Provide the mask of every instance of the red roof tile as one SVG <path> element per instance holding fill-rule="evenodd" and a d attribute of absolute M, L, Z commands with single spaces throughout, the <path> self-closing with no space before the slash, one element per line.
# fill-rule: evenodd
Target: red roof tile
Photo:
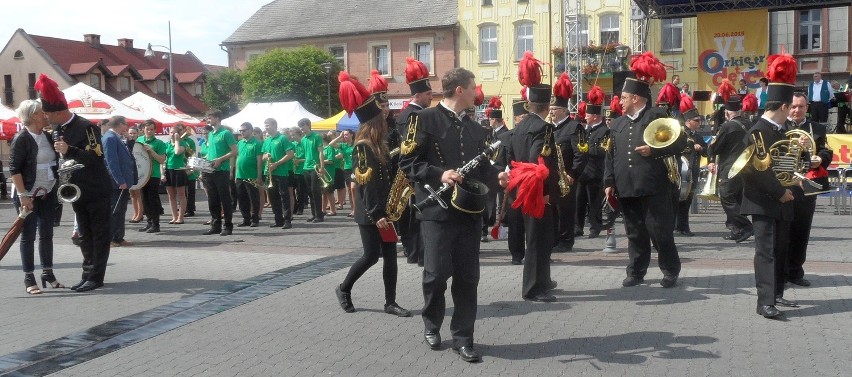
<path fill-rule="evenodd" d="M 79 75 L 89 73 L 92 69 L 98 65 L 97 61 L 93 62 L 77 63 L 71 64 L 67 72 L 70 75 Z"/>
<path fill-rule="evenodd" d="M 191 83 L 197 81 L 203 77 L 203 72 L 192 72 L 188 73 L 175 73 L 175 78 L 178 83 Z"/>

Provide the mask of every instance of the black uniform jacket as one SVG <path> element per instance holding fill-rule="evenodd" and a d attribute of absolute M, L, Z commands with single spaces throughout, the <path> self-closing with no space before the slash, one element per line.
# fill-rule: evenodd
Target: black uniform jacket
<path fill-rule="evenodd" d="M 373 225 L 378 220 L 386 216 L 386 206 L 393 178 L 390 174 L 390 157 L 385 155 L 385 163 L 381 162 L 370 147 L 364 143 L 359 142 L 355 146 L 352 157 L 353 163 L 353 173 L 363 173 L 369 169 L 371 172 L 369 180 L 363 184 L 356 182 L 356 199 L 357 203 L 354 219 L 358 225 Z"/>
<path fill-rule="evenodd" d="M 689 163 L 690 172 L 692 176 L 693 188 L 694 190 L 700 173 L 700 161 L 702 156 L 707 158 L 708 154 L 708 146 L 703 137 L 696 132 L 692 132 L 685 128 L 685 132 L 687 133 L 687 144 L 682 155 Z M 701 151 L 695 151 L 694 146 L 697 144 L 701 146 Z M 690 144 L 689 139 L 693 139 Z"/>
<path fill-rule="evenodd" d="M 550 156 L 542 156 L 546 166 L 549 170 L 549 174 L 545 181 L 544 190 L 544 195 L 559 194 L 555 141 L 554 127 L 536 114 L 530 112 L 515 128 L 512 133 L 511 142 L 511 147 L 508 151 L 508 160 L 529 163 L 538 163 L 538 158 L 545 144 L 549 145 L 550 151 Z M 549 140 L 546 140 L 548 132 L 550 135 Z"/>
<path fill-rule="evenodd" d="M 489 130 L 482 127 L 465 115 L 461 120 L 443 104 L 414 113 L 410 118 L 412 122 L 407 128 L 416 124 L 415 138 L 416 146 L 412 152 L 401 156 L 400 167 L 411 181 L 415 183 L 415 197 L 418 203 L 428 197 L 430 193 L 423 187 L 427 184 L 437 191 L 442 185 L 441 178 L 445 170 L 458 169 L 482 153 L 486 147 L 486 140 L 490 134 Z M 482 216 L 478 213 L 474 214 L 462 212 L 451 205 L 452 187 L 443 193 L 442 197 L 448 205 L 448 209 L 444 209 L 434 202 L 421 208 L 418 218 L 422 220 L 443 221 L 472 221 Z M 486 158 L 472 171 L 465 175 L 465 179 L 475 179 L 490 187 L 494 187 L 498 172 Z"/>
<path fill-rule="evenodd" d="M 102 146 L 100 129 L 89 121 L 75 114 L 69 123 L 54 128 L 54 135 L 61 135 L 68 146 L 68 150 L 65 154 L 65 159 L 73 159 L 84 165 L 84 168 L 74 171 L 69 182 L 80 187 L 82 198 L 102 199 L 108 198 L 112 187 L 112 180 L 105 165 Z"/>
<path fill-rule="evenodd" d="M 792 220 L 793 212 L 793 202 L 782 203 L 778 200 L 784 195 L 786 189 L 777 179 L 771 167 L 763 171 L 755 170 L 751 163 L 738 174 L 743 176 L 743 198 L 740 212 L 744 215 L 761 215 L 771 217 L 777 220 Z M 751 128 L 745 138 L 744 143 L 753 144 L 755 140 L 751 137 L 752 133 L 760 141 L 759 135 L 763 135 L 763 141 L 768 153 L 769 147 L 778 141 L 784 139 L 783 131 L 777 131 L 774 124 L 761 117 Z"/>
<path fill-rule="evenodd" d="M 410 120 L 411 115 L 424 109 L 411 101 L 400 113 L 396 119 L 396 127 L 398 132 L 401 136 L 404 141 L 407 135 L 407 131 Z"/>
<path fill-rule="evenodd" d="M 718 164 L 718 177 L 726 179 L 731 166 L 746 147 L 745 138 L 746 132 L 751 128 L 752 124 L 749 120 L 742 116 L 738 116 L 722 124 L 715 139 L 708 148 L 708 155 L 710 160 Z"/>
<path fill-rule="evenodd" d="M 815 154 L 822 159 L 821 167 L 827 169 L 831 163 L 833 158 L 833 151 L 827 148 L 827 133 L 825 124 L 816 123 L 807 120 L 798 126 L 791 121 L 788 121 L 787 129 L 799 129 L 804 131 L 810 133 L 815 142 Z M 792 191 L 797 200 L 804 198 L 804 191 L 798 186 L 793 186 Z M 812 179 L 827 189 L 829 187 L 828 176 Z M 811 196 L 808 198 L 816 199 L 816 196 Z M 817 170 L 815 167 L 809 170 Z"/>
<path fill-rule="evenodd" d="M 20 174 L 22 175 L 24 186 L 27 191 L 31 191 L 36 178 L 38 145 L 34 138 L 25 127 L 17 133 L 12 141 L 9 159 L 9 170 L 11 175 Z M 52 148 L 53 142 L 52 135 L 48 132 L 43 132 Z M 50 168 L 53 170 L 54 177 L 57 177 L 57 165 Z M 57 152 L 56 159 L 60 158 Z"/>
<path fill-rule="evenodd" d="M 586 140 L 584 125 L 574 120 L 570 120 L 566 117 L 561 123 L 556 125 L 554 129 L 554 134 L 556 146 L 561 149 L 564 161 L 563 162 L 566 169 L 566 173 L 576 181 L 584 171 L 587 163 L 587 154 L 580 151 L 578 145 L 581 139 Z"/>
<path fill-rule="evenodd" d="M 639 146 L 647 145 L 643 139 L 643 132 L 652 121 L 661 118 L 668 118 L 666 110 L 656 107 L 646 106 L 634 121 L 625 115 L 614 120 L 611 125 L 611 152 L 606 155 L 604 178 L 604 187 L 615 187 L 618 197 L 639 197 L 656 195 L 670 189 L 671 185 L 668 176 L 668 171 L 663 159 L 669 156 L 677 156 L 683 151 L 686 141 L 685 133 L 681 133 L 681 137 L 673 143 L 664 148 L 651 148 L 651 154 L 647 157 L 640 156 L 634 149 Z"/>
<path fill-rule="evenodd" d="M 589 150 L 586 154 L 586 163 L 585 168 L 578 180 L 587 182 L 592 181 L 597 181 L 602 184 L 604 173 L 604 166 L 606 155 L 606 151 L 602 146 L 603 141 L 610 135 L 610 130 L 603 121 L 601 123 L 592 126 L 586 134 L 586 139 L 589 145 Z"/>
<path fill-rule="evenodd" d="M 494 167 L 500 171 L 504 171 L 507 166 L 510 167 L 511 161 L 510 163 L 509 157 L 511 146 L 511 139 L 514 133 L 514 130 L 506 130 L 508 131 L 499 133 L 496 137 L 501 143 L 494 155 L 493 162 Z"/>

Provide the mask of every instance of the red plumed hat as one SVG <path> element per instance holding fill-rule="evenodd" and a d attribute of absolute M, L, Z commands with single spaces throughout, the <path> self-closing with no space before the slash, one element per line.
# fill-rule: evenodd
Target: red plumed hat
<path fill-rule="evenodd" d="M 685 93 L 680 93 L 680 101 L 679 110 L 683 115 L 684 119 L 692 119 L 700 116 L 695 106 L 692 98 L 689 94 Z"/>
<path fill-rule="evenodd" d="M 781 54 L 771 55 L 767 58 L 768 64 L 766 77 L 770 82 L 767 89 L 767 102 L 774 102 L 791 103 L 792 101 L 797 72 L 798 65 L 795 59 L 782 47 Z"/>
<path fill-rule="evenodd" d="M 386 80 L 380 73 L 378 70 L 372 70 L 369 82 L 369 89 L 370 93 L 387 92 L 388 90 L 388 84 Z"/>
<path fill-rule="evenodd" d="M 479 106 L 481 106 L 484 102 L 485 97 L 483 92 L 482 89 L 482 85 L 477 85 L 476 88 L 476 95 L 474 99 L 474 105 L 478 107 Z"/>
<path fill-rule="evenodd" d="M 42 101 L 42 109 L 46 112 L 54 112 L 68 109 L 67 102 L 63 92 L 59 90 L 58 84 L 53 80 L 41 73 L 39 77 L 34 85 L 34 89 L 40 93 Z"/>
<path fill-rule="evenodd" d="M 666 83 L 661 89 L 658 96 L 657 101 L 657 105 L 665 104 L 671 107 L 676 108 L 680 100 L 680 92 L 677 87 L 670 83 Z"/>
<path fill-rule="evenodd" d="M 488 104 L 486 108 L 486 117 L 490 119 L 502 119 L 502 104 L 500 96 L 494 96 L 490 98 L 490 99 Z"/>
<path fill-rule="evenodd" d="M 412 95 L 424 92 L 431 91 L 431 86 L 428 79 L 429 77 L 429 71 L 425 64 L 411 57 L 406 57 L 407 64 L 405 69 L 406 81 L 410 88 Z"/>
<path fill-rule="evenodd" d="M 618 95 L 614 95 L 610 103 L 609 116 L 610 118 L 614 118 L 622 115 L 623 111 L 622 107 L 620 103 L 620 99 Z"/>
<path fill-rule="evenodd" d="M 727 103 L 731 95 L 737 94 L 736 88 L 734 86 L 728 79 L 723 79 L 717 90 L 717 95 L 723 99 L 723 103 Z"/>
<path fill-rule="evenodd" d="M 603 110 L 603 104 L 605 97 L 603 90 L 599 86 L 595 85 L 590 90 L 587 94 L 588 103 L 586 105 L 586 114 L 601 115 Z"/>
<path fill-rule="evenodd" d="M 544 213 L 545 205 L 543 191 L 544 193 L 544 182 L 549 175 L 549 171 L 544 162 L 543 158 L 539 156 L 537 164 L 514 161 L 511 162 L 512 168 L 508 185 L 506 189 L 510 191 L 517 188 L 516 198 L 511 206 L 516 209 L 520 208 L 523 213 L 535 218 L 542 218 Z"/>
<path fill-rule="evenodd" d="M 652 85 L 656 82 L 660 82 L 665 81 L 667 76 L 666 71 L 667 66 L 661 62 L 658 58 L 654 56 L 653 52 L 647 51 L 643 53 L 631 56 L 630 70 L 635 74 L 637 80 L 645 82 L 650 85 Z"/>
<path fill-rule="evenodd" d="M 356 79 L 351 77 L 349 73 L 345 71 L 341 71 L 338 76 L 339 86 L 339 95 L 340 103 L 350 117 L 354 111 L 359 120 L 363 123 L 382 113 L 382 109 L 379 107 L 378 102 L 370 93 L 366 87 Z"/>
<path fill-rule="evenodd" d="M 533 53 L 529 51 L 526 51 L 522 59 L 520 60 L 518 68 L 518 77 L 520 84 L 529 87 L 535 87 L 541 83 L 542 70 L 540 61 L 534 57 Z"/>
<path fill-rule="evenodd" d="M 581 101 L 578 105 L 578 109 L 576 118 L 575 119 L 581 120 L 585 118 L 587 108 L 587 104 L 585 101 Z"/>
<path fill-rule="evenodd" d="M 758 99 L 753 93 L 749 93 L 742 98 L 742 105 L 741 110 L 744 112 L 758 112 Z"/>
<path fill-rule="evenodd" d="M 574 92 L 573 84 L 571 82 L 567 74 L 563 72 L 559 77 L 553 87 L 553 95 L 554 97 L 551 103 L 552 106 L 567 108 L 569 100 L 573 96 Z"/>

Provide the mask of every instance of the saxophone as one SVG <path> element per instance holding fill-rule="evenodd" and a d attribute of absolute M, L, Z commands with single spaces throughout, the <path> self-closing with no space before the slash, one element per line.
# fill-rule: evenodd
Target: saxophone
<path fill-rule="evenodd" d="M 411 198 L 414 194 L 414 188 L 401 169 L 397 169 L 397 172 L 395 176 L 390 189 L 386 206 L 386 214 L 388 219 L 393 222 L 398 221 L 404 213 L 407 208 Z M 398 147 L 390 151 L 390 156 L 394 157 L 400 153 L 401 148 Z"/>
<path fill-rule="evenodd" d="M 556 147 L 558 168 L 558 174 L 559 176 L 558 183 L 560 190 L 561 197 L 565 197 L 570 194 L 571 188 L 569 182 L 569 176 L 567 175 L 566 168 L 564 162 L 562 150 L 557 143 Z"/>

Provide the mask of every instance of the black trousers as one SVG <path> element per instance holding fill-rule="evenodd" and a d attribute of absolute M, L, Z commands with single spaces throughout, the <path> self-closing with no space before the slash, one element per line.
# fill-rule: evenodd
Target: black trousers
<path fill-rule="evenodd" d="M 421 221 L 417 219 L 413 209 L 410 205 L 400 217 L 397 222 L 397 228 L 399 232 L 401 242 L 403 246 L 404 253 L 409 263 L 417 263 L 421 265 L 424 263 L 424 248 L 423 237 L 421 231 Z"/>
<path fill-rule="evenodd" d="M 125 221 L 128 203 L 130 199 L 130 190 L 113 189 L 111 193 L 110 207 L 109 208 L 111 214 L 110 219 L 110 240 L 114 242 L 120 242 L 125 241 Z"/>
<path fill-rule="evenodd" d="M 676 194 L 675 200 L 677 203 L 675 214 L 675 230 L 684 231 L 690 231 L 689 220 L 690 209 L 693 202 L 694 194 L 694 189 L 684 201 L 679 201 L 679 193 Z"/>
<path fill-rule="evenodd" d="M 603 203 L 604 193 L 602 185 L 602 180 L 592 180 L 588 181 L 579 181 L 576 187 L 577 200 L 576 227 L 580 229 L 584 228 L 586 218 L 588 213 L 590 231 L 603 231 L 602 219 L 602 215 L 601 211 Z"/>
<path fill-rule="evenodd" d="M 804 273 L 803 264 L 805 263 L 807 250 L 812 222 L 816 206 L 816 196 L 808 196 L 803 199 L 797 199 L 793 201 L 794 216 L 789 228 L 789 249 L 786 267 L 786 280 L 804 278 Z"/>
<path fill-rule="evenodd" d="M 852 112 L 850 112 L 850 103 L 847 103 L 843 106 L 838 105 L 837 122 L 835 132 L 839 134 L 844 134 L 848 132 L 845 125 L 846 123 L 846 119 L 852 117 Z"/>
<path fill-rule="evenodd" d="M 187 193 L 187 201 L 186 212 L 196 212 L 196 180 L 192 179 L 187 181 L 186 191 Z"/>
<path fill-rule="evenodd" d="M 571 187 L 571 191 L 566 197 L 561 197 L 559 193 L 552 194 L 551 198 L 556 197 L 552 205 L 553 215 L 552 215 L 554 238 L 552 242 L 554 246 L 559 244 L 569 248 L 573 247 L 575 239 L 576 210 L 577 206 L 576 197 L 576 185 Z"/>
<path fill-rule="evenodd" d="M 508 227 L 508 248 L 513 261 L 522 261 L 525 256 L 526 244 L 524 218 L 520 210 L 511 207 L 511 199 L 507 204 L 506 212 L 504 221 Z"/>
<path fill-rule="evenodd" d="M 343 282 L 341 288 L 345 292 L 350 292 L 356 281 L 371 267 L 377 263 L 380 257 L 383 259 L 383 266 L 382 275 L 385 291 L 385 301 L 386 305 L 396 303 L 396 290 L 398 271 L 396 252 L 396 244 L 392 242 L 383 242 L 377 227 L 374 225 L 363 225 L 359 224 L 359 231 L 361 236 L 364 253 L 359 259 L 354 262 Z"/>
<path fill-rule="evenodd" d="M 522 297 L 532 297 L 547 291 L 551 283 L 550 258 L 554 244 L 555 228 L 555 210 L 552 205 L 546 205 L 543 217 L 539 219 L 524 215 L 523 219 L 526 241 L 526 248 L 522 281 Z"/>
<path fill-rule="evenodd" d="M 239 208 L 243 219 L 243 223 L 257 223 L 259 220 L 260 210 L 259 189 L 246 181 L 241 179 L 236 181 L 237 196 L 239 204 Z"/>
<path fill-rule="evenodd" d="M 681 262 L 674 242 L 673 231 L 673 212 L 671 194 L 669 190 L 663 190 L 665 192 L 652 196 L 625 198 L 619 198 L 619 203 L 624 218 L 625 230 L 628 240 L 628 253 L 629 261 L 626 271 L 628 276 L 642 278 L 646 275 L 651 257 L 651 241 L 655 245 L 658 251 L 658 265 L 665 276 L 678 276 L 681 269 Z"/>
<path fill-rule="evenodd" d="M 776 219 L 761 215 L 752 215 L 754 228 L 755 248 L 754 267 L 758 300 L 756 305 L 775 305 L 775 298 L 783 296 L 785 280 L 785 268 L 788 249 L 790 222 Z"/>
<path fill-rule="evenodd" d="M 483 219 L 482 235 L 487 235 L 490 228 L 495 224 L 498 212 L 498 193 L 502 193 L 502 190 L 497 190 L 493 188 L 489 188 L 489 191 L 487 195 L 487 203 L 485 209 L 482 213 Z"/>
<path fill-rule="evenodd" d="M 157 178 L 151 177 L 141 189 L 141 193 L 145 215 L 149 224 L 159 225 L 159 220 L 160 216 L 163 211 L 159 193 L 161 178 Z"/>
<path fill-rule="evenodd" d="M 325 215 L 322 203 L 322 183 L 316 171 L 312 169 L 304 174 L 306 186 L 310 199 L 312 218 L 323 220 Z"/>
<path fill-rule="evenodd" d="M 285 221 L 288 222 L 292 221 L 292 214 L 290 210 L 290 197 L 289 190 L 291 177 L 287 176 L 276 176 L 272 175 L 272 188 L 268 188 L 267 191 L 270 203 L 274 216 L 274 225 L 283 225 Z"/>
<path fill-rule="evenodd" d="M 424 244 L 424 262 L 423 281 L 424 305 L 422 316 L 426 331 L 439 331 L 444 319 L 446 307 L 445 293 L 448 279 L 453 278 L 451 290 L 454 308 L 450 325 L 454 348 L 473 345 L 474 324 L 477 312 L 477 290 L 480 277 L 479 263 L 481 216 L 467 218 L 467 221 L 421 221 Z"/>
<path fill-rule="evenodd" d="M 208 199 L 208 207 L 213 221 L 210 226 L 214 229 L 221 229 L 223 221 L 226 228 L 233 228 L 232 218 L 234 208 L 231 200 L 230 189 L 231 181 L 229 171 L 216 171 L 211 173 L 204 173 L 202 176 L 207 191 Z"/>
<path fill-rule="evenodd" d="M 81 234 L 80 247 L 83 258 L 83 267 L 82 279 L 102 283 L 105 277 L 105 272 L 110 252 L 110 222 L 111 208 L 109 207 L 110 201 L 103 199 L 110 194 L 106 192 L 101 195 L 90 193 L 85 193 L 85 189 L 80 188 L 83 193 L 81 198 L 72 204 Z"/>
<path fill-rule="evenodd" d="M 752 223 L 748 218 L 740 213 L 740 209 L 742 201 L 742 195 L 743 185 L 740 177 L 736 177 L 732 179 L 727 179 L 728 170 L 719 169 L 720 175 L 718 183 L 718 193 L 720 198 L 720 202 L 726 215 L 726 227 L 736 234 L 746 230 L 752 229 Z"/>
<path fill-rule="evenodd" d="M 295 212 L 299 213 L 303 212 L 308 200 L 308 196 L 307 187 L 305 179 L 305 175 L 301 174 L 294 174 L 292 177 L 292 183 L 295 187 L 295 196 L 296 202 L 294 208 Z"/>
<path fill-rule="evenodd" d="M 820 102 L 810 102 L 808 109 L 811 115 L 811 120 L 815 122 L 822 123 L 826 123 L 828 120 L 828 107 L 824 103 Z"/>

